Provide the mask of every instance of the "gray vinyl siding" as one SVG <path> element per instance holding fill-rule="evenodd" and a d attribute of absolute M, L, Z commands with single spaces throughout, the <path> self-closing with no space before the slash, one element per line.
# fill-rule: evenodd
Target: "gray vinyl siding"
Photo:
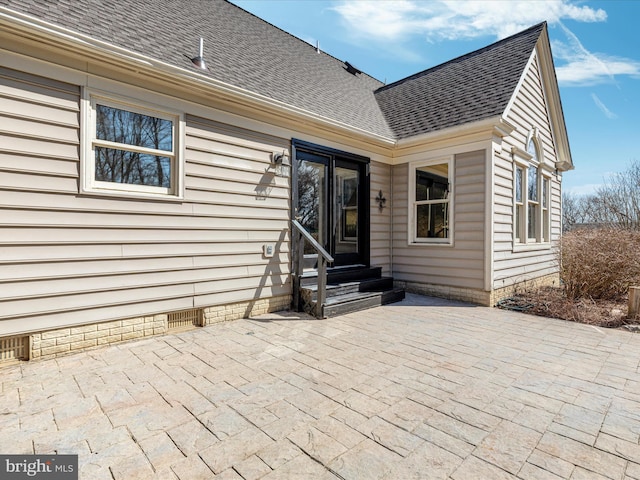
<path fill-rule="evenodd" d="M 221 275 L 212 275 L 195 284 L 195 306 L 206 306 L 292 293 L 289 272 L 290 255 L 289 223 L 290 207 L 290 176 L 277 176 L 271 166 L 272 152 L 281 152 L 290 147 L 290 141 L 221 124 L 209 120 L 188 116 L 187 124 L 186 202 L 192 202 L 193 216 L 205 218 L 224 251 L 195 258 L 193 266 L 213 271 L 220 269 Z M 264 243 L 274 243 L 276 255 L 272 258 L 261 258 Z M 244 248 L 236 252 L 237 244 L 242 244 Z"/>
<path fill-rule="evenodd" d="M 289 178 L 273 175 L 269 168 L 272 152 L 289 149 L 289 141 L 186 115 L 185 197 L 182 202 L 79 195 L 79 152 L 80 148 L 79 87 L 7 69 L 0 69 L 0 335 L 102 321 L 290 294 L 289 263 Z M 265 243 L 276 244 L 274 258 L 264 258 L 261 251 Z"/>
<path fill-rule="evenodd" d="M 485 150 L 454 155 L 454 189 L 453 228 L 454 242 L 452 246 L 435 245 L 408 245 L 408 219 L 410 205 L 408 205 L 409 165 L 405 164 L 394 167 L 393 176 L 393 191 L 394 195 L 393 210 L 393 262 L 394 278 L 402 281 L 477 289 L 484 289 L 484 249 L 485 159 Z"/>
<path fill-rule="evenodd" d="M 513 184 L 514 166 L 511 148 L 515 147 L 525 150 L 528 132 L 534 127 L 538 128 L 543 147 L 544 163 L 553 169 L 556 159 L 556 155 L 537 62 L 534 57 L 507 117 L 508 121 L 516 125 L 516 130 L 508 137 L 504 139 L 502 153 L 495 156 L 494 195 L 495 200 L 494 221 L 494 267 L 493 284 L 494 288 L 508 287 L 516 283 L 555 273 L 558 269 L 556 244 L 561 234 L 561 186 L 555 175 L 551 175 L 550 180 L 551 191 L 550 212 L 551 234 L 552 246 L 541 246 L 532 250 L 524 250 L 514 247 L 514 222 L 513 213 L 514 199 Z"/>
<path fill-rule="evenodd" d="M 374 266 L 382 267 L 384 275 L 391 275 L 391 211 L 392 207 L 391 196 L 391 166 L 380 162 L 372 161 L 370 166 L 370 264 Z M 381 210 L 376 199 L 381 191 L 386 201 L 383 208 Z"/>

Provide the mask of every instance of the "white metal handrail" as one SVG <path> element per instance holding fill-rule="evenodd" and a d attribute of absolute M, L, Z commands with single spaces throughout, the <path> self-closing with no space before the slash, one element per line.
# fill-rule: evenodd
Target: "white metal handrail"
<path fill-rule="evenodd" d="M 327 263 L 334 263 L 334 258 L 328 253 L 296 219 L 292 219 L 292 225 L 297 233 L 297 244 L 296 281 L 294 293 L 294 303 L 297 309 L 300 286 L 300 281 L 304 268 L 304 242 L 307 241 L 318 254 L 317 297 L 315 314 L 317 318 L 324 318 L 323 310 L 326 297 Z"/>

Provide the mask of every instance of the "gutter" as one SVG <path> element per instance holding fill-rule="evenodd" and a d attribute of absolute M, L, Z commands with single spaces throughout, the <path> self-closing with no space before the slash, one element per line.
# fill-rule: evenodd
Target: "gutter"
<path fill-rule="evenodd" d="M 93 59 L 103 59 L 112 63 L 116 60 L 119 67 L 129 68 L 138 73 L 154 73 L 164 80 L 184 87 L 189 85 L 204 90 L 213 95 L 278 116 L 284 117 L 295 122 L 312 123 L 351 137 L 355 136 L 387 148 L 392 148 L 397 144 L 395 139 L 346 124 L 312 112 L 212 78 L 114 45 L 71 30 L 4 7 L 0 7 L 0 25 L 7 27 L 9 32 L 20 32 L 24 38 L 39 41 L 45 39 L 59 46 L 64 45 L 76 53 L 85 52 Z"/>
<path fill-rule="evenodd" d="M 485 133 L 489 131 L 498 136 L 504 137 L 512 133 L 517 127 L 500 115 L 495 116 L 472 122 L 414 136 L 397 141 L 397 148 L 408 148 L 429 142 L 433 142 L 445 139 L 449 141 L 456 137 L 464 136 L 476 133 Z"/>

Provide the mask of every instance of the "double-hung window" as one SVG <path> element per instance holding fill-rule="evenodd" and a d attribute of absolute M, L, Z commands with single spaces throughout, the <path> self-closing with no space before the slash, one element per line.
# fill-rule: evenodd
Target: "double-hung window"
<path fill-rule="evenodd" d="M 514 225 L 515 242 L 522 243 L 524 238 L 522 234 L 526 218 L 525 209 L 524 193 L 525 191 L 525 177 L 526 167 L 517 163 L 515 166 L 515 184 L 514 188 L 515 194 L 515 227 Z"/>
<path fill-rule="evenodd" d="M 452 227 L 451 223 L 453 159 L 449 158 L 432 161 L 410 164 L 410 223 L 409 227 L 411 243 L 429 243 L 450 244 L 452 240 Z"/>
<path fill-rule="evenodd" d="M 84 190 L 90 192 L 106 192 L 150 196 L 179 197 L 181 192 L 181 135 L 183 120 L 181 114 L 171 112 L 145 104 L 132 103 L 98 95 L 89 95 L 86 105 L 84 174 Z"/>
<path fill-rule="evenodd" d="M 539 150 L 538 141 L 531 137 L 528 142 L 526 155 L 516 153 L 514 157 L 515 162 L 514 169 L 514 243 L 519 244 L 549 243 L 550 239 L 550 176 L 544 171 Z"/>
<path fill-rule="evenodd" d="M 546 243 L 546 242 L 550 242 L 550 179 L 546 176 L 542 176 L 542 241 Z"/>
<path fill-rule="evenodd" d="M 527 169 L 527 235 L 526 237 L 529 242 L 536 242 L 538 239 L 538 228 L 540 207 L 539 196 L 539 168 L 534 164 L 530 164 Z"/>

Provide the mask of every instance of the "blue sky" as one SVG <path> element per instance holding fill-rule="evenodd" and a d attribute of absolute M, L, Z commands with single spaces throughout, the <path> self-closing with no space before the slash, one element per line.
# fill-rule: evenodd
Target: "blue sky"
<path fill-rule="evenodd" d="M 455 1 L 393 0 L 231 0 L 237 5 L 315 46 L 318 41 L 322 50 L 341 60 L 348 61 L 373 77 L 390 83 L 474 50 L 543 21 L 547 20 L 575 169 L 564 175 L 564 190 L 576 194 L 590 194 L 613 173 L 624 171 L 632 160 L 640 160 L 640 35 L 638 24 L 640 17 L 640 1 L 611 1 L 527 0 L 501 1 L 461 0 Z"/>

